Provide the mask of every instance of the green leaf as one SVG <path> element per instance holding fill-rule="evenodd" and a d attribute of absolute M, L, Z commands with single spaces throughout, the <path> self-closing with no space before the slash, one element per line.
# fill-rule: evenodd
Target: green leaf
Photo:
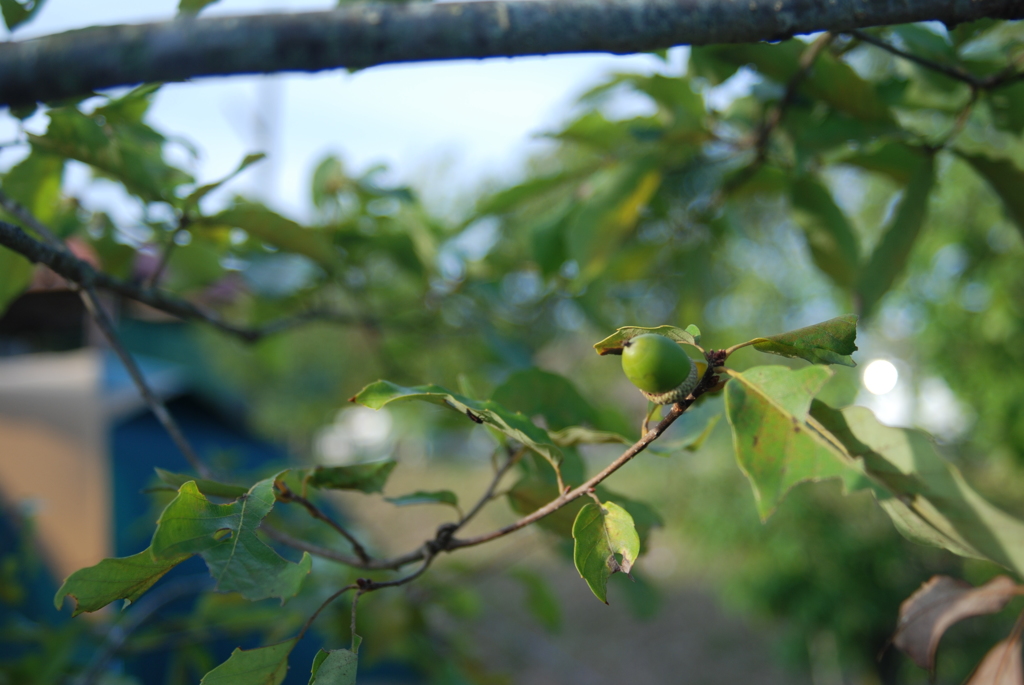
<path fill-rule="evenodd" d="M 405 495 L 397 497 L 384 497 L 385 500 L 397 506 L 404 506 L 435 503 L 448 505 L 459 509 L 457 496 L 452 492 L 448 490 L 441 490 L 439 491 L 418 491 Z"/>
<path fill-rule="evenodd" d="M 857 286 L 862 316 L 868 316 L 883 296 L 904 271 L 914 244 L 926 217 L 929 197 L 935 182 L 934 158 L 929 156 L 911 178 L 892 220 L 880 239 L 867 263 L 862 268 Z"/>
<path fill-rule="evenodd" d="M 906 185 L 923 167 L 927 162 L 929 155 L 920 148 L 900 142 L 887 141 L 871 146 L 865 150 L 849 154 L 838 159 L 837 163 L 853 165 L 867 170 L 885 175 L 901 185 Z"/>
<path fill-rule="evenodd" d="M 668 325 L 664 325 L 656 327 L 642 327 L 630 326 L 618 328 L 615 333 L 595 344 L 594 347 L 599 355 L 622 355 L 623 346 L 626 341 L 638 336 L 648 334 L 658 334 L 679 342 L 691 345 L 697 344 L 694 336 L 687 330 Z"/>
<path fill-rule="evenodd" d="M 3 177 L 3 189 L 5 193 L 28 210 L 42 223 L 48 225 L 52 224 L 57 216 L 65 160 L 60 156 L 49 154 L 33 149 L 28 156 L 13 167 Z M 20 223 L 17 218 L 12 216 L 14 223 Z"/>
<path fill-rule="evenodd" d="M 247 493 L 248 489 L 244 487 L 220 483 L 215 481 L 198 478 L 185 474 L 170 472 L 160 468 L 155 468 L 156 474 L 161 481 L 177 489 L 186 482 L 193 481 L 200 492 L 205 495 L 231 499 L 235 499 Z"/>
<path fill-rule="evenodd" d="M 346 649 L 326 651 L 322 649 L 317 653 L 312 666 L 311 675 L 308 685 L 355 685 L 358 662 L 358 655 Z"/>
<path fill-rule="evenodd" d="M 187 173 L 166 163 L 163 156 L 164 137 L 140 121 L 148 106 L 155 87 L 142 86 L 86 116 L 72 106 L 48 110 L 50 124 L 43 136 L 28 135 L 33 148 L 40 151 L 79 161 L 92 166 L 103 175 L 120 182 L 131 193 L 147 202 L 164 201 L 173 205 L 178 202 L 177 187 L 193 181 Z"/>
<path fill-rule="evenodd" d="M 381 493 L 392 470 L 398 465 L 395 461 L 387 460 L 371 463 L 332 467 L 316 467 L 308 471 L 303 480 L 309 485 L 322 489 L 357 490 L 366 493 Z"/>
<path fill-rule="evenodd" d="M 556 483 L 537 474 L 529 474 L 518 480 L 507 493 L 508 503 L 513 511 L 521 515 L 529 514 L 558 497 L 559 491 Z M 572 529 L 577 513 L 584 504 L 583 499 L 577 499 L 539 520 L 537 526 L 562 538 L 568 539 L 572 537 Z"/>
<path fill-rule="evenodd" d="M 842 211 L 835 203 L 829 190 L 816 177 L 804 176 L 792 182 L 790 198 L 795 222 L 803 228 L 815 264 L 837 284 L 845 288 L 852 288 L 856 280 L 860 258 L 859 244 L 851 226 Z"/>
<path fill-rule="evenodd" d="M 997 129 L 1011 132 L 1019 136 L 1024 130 L 1024 82 L 1020 82 L 985 92 L 985 97 L 989 104 L 994 124 Z"/>
<path fill-rule="evenodd" d="M 218 1 L 219 0 L 180 0 L 178 8 L 178 14 L 194 15 L 198 13 L 207 6 Z"/>
<path fill-rule="evenodd" d="M 513 569 L 510 573 L 511 577 L 519 581 L 526 589 L 525 607 L 541 626 L 550 633 L 556 633 L 560 631 L 562 624 L 562 615 L 557 595 L 553 591 L 541 575 L 527 569 Z"/>
<path fill-rule="evenodd" d="M 689 324 L 685 329 L 686 332 L 690 334 L 693 339 L 693 344 L 700 346 L 701 334 L 700 329 L 694 324 Z"/>
<path fill-rule="evenodd" d="M 646 207 L 660 187 L 662 176 L 653 160 L 641 159 L 602 170 L 594 174 L 588 181 L 593 187 L 593 193 L 571 216 L 565 232 L 565 239 L 569 257 L 579 264 L 581 281 L 585 282 L 593 279 L 607 266 L 629 234 L 633 232 L 642 210 Z"/>
<path fill-rule="evenodd" d="M 930 438 L 918 431 L 893 428 L 882 425 L 870 410 L 862 407 L 851 407 L 838 411 L 816 401 L 811 407 L 811 415 L 827 433 L 838 451 L 862 462 L 864 471 L 879 485 L 873 488 L 876 498 L 902 534 L 914 541 L 943 548 L 963 556 L 988 559 L 1024 576 L 1024 522 L 991 505 L 967 483 L 957 468 L 939 457 Z"/>
<path fill-rule="evenodd" d="M 275 597 L 284 601 L 298 593 L 311 567 L 311 557 L 306 552 L 298 564 L 285 560 L 257 537 L 256 530 L 274 505 L 274 477 L 257 483 L 244 495 L 234 502 L 226 504 L 213 504 L 203 496 L 193 480 L 182 485 L 176 498 L 170 502 L 161 514 L 151 545 L 152 554 L 157 560 L 198 553 L 202 555 L 221 592 L 237 591 L 251 601 Z"/>
<path fill-rule="evenodd" d="M 1019 231 L 1024 235 L 1024 173 L 1018 166 L 1008 159 L 996 159 L 980 154 L 968 154 L 957 150 L 958 155 L 970 164 L 977 173 L 984 178 L 1002 201 L 1007 215 L 1016 225 Z"/>
<path fill-rule="evenodd" d="M 481 202 L 477 208 L 477 215 L 500 214 L 508 213 L 519 208 L 523 204 L 546 196 L 553 191 L 561 188 L 568 183 L 576 180 L 590 170 L 585 168 L 562 171 L 552 175 L 533 178 L 521 184 L 507 189 L 493 195 Z"/>
<path fill-rule="evenodd" d="M 858 349 L 855 343 L 858 317 L 852 314 L 838 317 L 816 324 L 774 336 L 758 338 L 750 341 L 758 351 L 793 358 L 800 358 L 815 364 L 836 364 L 853 367 L 857 365 L 850 355 Z"/>
<path fill-rule="evenodd" d="M 608 579 L 612 574 L 620 571 L 628 574 L 640 551 L 640 540 L 631 515 L 623 508 L 611 501 L 600 504 L 588 503 L 581 508 L 573 524 L 572 533 L 574 541 L 574 562 L 578 571 L 598 599 L 607 604 L 606 591 Z"/>
<path fill-rule="evenodd" d="M 641 549 L 646 547 L 648 538 L 652 530 L 664 526 L 664 521 L 658 512 L 650 505 L 644 502 L 632 499 L 599 485 L 594 492 L 600 500 L 606 502 L 610 500 L 616 503 L 632 517 L 633 523 L 640 542 Z"/>
<path fill-rule="evenodd" d="M 247 155 L 233 171 L 226 176 L 219 180 L 199 187 L 188 195 L 185 200 L 185 205 L 195 207 L 208 194 L 234 178 L 248 167 L 266 158 L 266 153 L 256 153 Z M 204 6 L 218 0 L 191 0 L 191 4 L 200 4 L 199 8 L 191 11 L 197 12 Z M 183 7 L 189 0 L 182 0 L 179 13 L 186 11 Z"/>
<path fill-rule="evenodd" d="M 176 247 L 170 254 L 167 266 L 168 277 L 164 283 L 172 291 L 183 292 L 207 287 L 222 279 L 226 272 L 221 260 L 224 252 L 223 247 L 204 237 L 195 236 L 189 244 Z"/>
<path fill-rule="evenodd" d="M 0 317 L 5 312 L 8 306 L 22 294 L 31 282 L 34 269 L 34 265 L 22 256 L 4 247 L 0 247 L 0 288 Z"/>
<path fill-rule="evenodd" d="M 235 649 L 226 661 L 207 673 L 202 679 L 200 685 L 280 685 L 288 671 L 288 657 L 297 642 L 297 637 L 284 642 L 250 650 Z"/>
<path fill-rule="evenodd" d="M 737 462 L 753 487 L 757 510 L 763 521 L 768 518 L 791 487 L 803 481 L 817 481 L 830 478 L 855 479 L 858 475 L 856 470 L 836 455 L 830 445 L 806 424 L 811 401 L 832 375 L 832 370 L 819 365 L 794 370 L 781 366 L 760 366 L 732 375 L 725 389 L 727 414 L 732 430 Z"/>
<path fill-rule="evenodd" d="M 683 438 L 662 443 L 657 442 L 648 447 L 648 451 L 663 457 L 669 457 L 681 451 L 694 452 L 698 451 L 703 445 L 713 432 L 722 416 L 719 412 L 708 416 L 699 431 L 691 431 Z"/>
<path fill-rule="evenodd" d="M 306 256 L 330 271 L 338 264 L 338 253 L 326 233 L 304 227 L 292 220 L 282 216 L 262 205 L 243 201 L 239 201 L 232 207 L 212 216 L 199 219 L 197 223 L 208 227 L 225 226 L 241 228 L 254 238 L 285 251 Z"/>
<path fill-rule="evenodd" d="M 787 85 L 800 70 L 800 58 L 809 45 L 799 40 L 790 40 L 779 43 L 752 43 L 733 45 L 717 45 L 694 48 L 691 53 L 691 62 L 697 69 L 696 73 L 717 82 L 729 77 L 741 66 L 752 65 L 760 73 L 780 84 Z M 815 99 L 819 99 L 855 118 L 870 122 L 892 122 L 892 115 L 871 83 L 863 79 L 848 65 L 824 51 L 817 58 L 811 69 L 799 85 L 799 91 Z"/>
<path fill-rule="evenodd" d="M 573 447 L 583 444 L 632 444 L 634 441 L 618 433 L 606 431 L 602 431 L 580 426 L 570 426 L 561 430 L 549 432 L 552 442 L 560 447 Z"/>
<path fill-rule="evenodd" d="M 0 5 L 7 28 L 12 31 L 20 25 L 30 20 L 41 8 L 46 0 L 0 0 Z"/>
<path fill-rule="evenodd" d="M 443 387 L 432 385 L 405 387 L 383 380 L 364 387 L 351 401 L 377 410 L 392 402 L 421 401 L 448 407 L 478 423 L 486 424 L 543 456 L 557 468 L 562 458 L 562 453 L 550 440 L 547 432 L 535 425 L 524 415 L 512 412 L 494 401 L 478 401 L 455 394 Z"/>
<path fill-rule="evenodd" d="M 104 559 L 99 564 L 76 571 L 66 579 L 55 595 L 54 604 L 59 611 L 67 595 L 76 599 L 75 616 L 83 612 L 94 612 L 119 599 L 124 599 L 133 603 L 172 568 L 192 555 L 188 554 L 159 560 L 154 559 L 149 548 L 130 557 Z"/>
<path fill-rule="evenodd" d="M 557 431 L 567 427 L 583 424 L 596 424 L 598 413 L 579 392 L 573 383 L 561 375 L 533 368 L 512 373 L 507 380 L 494 391 L 492 399 L 502 406 L 530 417 L 541 414 L 546 421 L 549 429 Z"/>

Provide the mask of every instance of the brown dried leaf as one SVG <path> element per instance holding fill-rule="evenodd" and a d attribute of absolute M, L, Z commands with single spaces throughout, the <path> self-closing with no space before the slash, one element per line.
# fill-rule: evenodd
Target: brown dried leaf
<path fill-rule="evenodd" d="M 977 588 L 963 581 L 946 576 L 934 576 L 926 582 L 900 606 L 899 621 L 893 644 L 908 655 L 919 666 L 932 672 L 938 643 L 946 630 L 955 623 L 968 617 L 995 613 L 1003 609 L 1012 598 L 1024 590 L 1024 586 L 1018 586 L 1009 576 L 1000 576 Z"/>
<path fill-rule="evenodd" d="M 1016 634 L 998 643 L 990 650 L 974 672 L 966 685 L 1024 685 L 1024 668 L 1022 664 L 1020 635 Z"/>

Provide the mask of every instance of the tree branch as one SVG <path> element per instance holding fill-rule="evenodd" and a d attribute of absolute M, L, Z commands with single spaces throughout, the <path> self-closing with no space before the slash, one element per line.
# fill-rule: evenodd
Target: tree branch
<path fill-rule="evenodd" d="M 264 522 L 259 530 L 272 540 L 298 551 L 308 552 L 312 555 L 337 562 L 351 567 L 369 570 L 396 570 L 406 565 L 420 560 L 424 557 L 422 548 L 392 559 L 363 561 L 356 557 L 303 540 L 299 539 Z"/>
<path fill-rule="evenodd" d="M 289 547 L 351 566 L 371 570 L 396 569 L 419 560 L 426 560 L 424 566 L 411 577 L 401 582 L 408 582 L 424 571 L 432 558 L 442 551 L 448 552 L 484 543 L 515 532 L 547 516 L 580 497 L 588 494 L 598 485 L 644 450 L 667 430 L 701 395 L 719 384 L 717 372 L 725 358 L 721 351 L 711 350 L 706 353 L 709 365 L 698 386 L 688 398 L 673 405 L 666 417 L 604 469 L 575 489 L 567 490 L 547 504 L 503 528 L 471 538 L 459 539 L 453 535 L 469 517 L 465 517 L 458 523 L 451 523 L 440 526 L 434 538 L 426 542 L 418 549 L 401 556 L 390 559 L 366 562 L 292 537 L 265 524 L 261 528 L 270 538 Z M 511 458 L 492 482 L 481 502 L 486 502 L 511 463 Z M 472 511 L 478 511 L 479 505 Z"/>
<path fill-rule="evenodd" d="M 521 447 L 509 455 L 505 462 L 501 467 L 497 469 L 489 485 L 484 493 L 470 510 L 460 518 L 453 532 L 464 526 L 488 503 L 495 498 L 495 490 L 509 470 L 517 464 L 526 453 L 526 447 Z"/>
<path fill-rule="evenodd" d="M 664 419 L 604 469 L 581 485 L 565 492 L 552 501 L 511 524 L 497 530 L 471 538 L 450 540 L 444 549 L 449 550 L 478 545 L 509 534 L 527 526 L 545 517 L 578 498 L 587 494 L 595 487 L 641 452 L 668 429 L 686 410 L 694 400 L 690 400 L 674 404 Z"/>
<path fill-rule="evenodd" d="M 846 32 L 857 28 L 933 20 L 952 25 L 985 17 L 1009 19 L 1024 18 L 1024 0 L 745 0 L 741 3 L 706 0 L 539 0 L 531 2 L 506 1 L 348 5 L 324 12 L 232 17 L 183 17 L 159 23 L 89 28 L 36 39 L 0 44 L 0 105 L 15 105 L 87 95 L 99 89 L 150 82 L 179 81 L 204 76 L 369 67 L 387 63 L 586 52 L 635 53 L 684 44 L 696 45 L 777 40 L 799 34 L 821 31 Z"/>
<path fill-rule="evenodd" d="M 52 245 L 51 247 L 33 240 L 15 225 L 0 221 L 0 233 L 6 228 L 12 228 L 27 241 L 33 242 L 39 250 L 46 251 L 58 262 L 75 262 L 82 266 L 83 279 L 70 279 L 78 286 L 81 299 L 102 333 L 125 367 L 148 407 L 170 436 L 191 466 L 198 474 L 206 478 L 213 478 L 212 472 L 198 456 L 161 400 L 153 393 L 136 362 L 121 341 L 113 321 L 104 309 L 95 288 L 96 272 L 88 263 L 73 256 L 61 239 L 26 209 L 0 190 L 0 206 L 30 227 Z M 60 276 L 64 274 L 54 269 Z"/>
<path fill-rule="evenodd" d="M 857 39 L 926 68 L 967 84 L 974 90 L 994 89 L 1010 83 L 1024 77 L 1024 73 L 1018 73 L 1014 64 L 1006 69 L 986 77 L 979 77 L 957 66 L 944 64 L 935 61 L 900 49 L 869 33 L 857 29 L 844 32 Z"/>
<path fill-rule="evenodd" d="M 278 498 L 284 502 L 294 502 L 303 506 L 311 516 L 325 522 L 348 541 L 361 562 L 365 564 L 371 562 L 371 558 L 361 543 L 347 530 L 327 515 L 308 499 L 290 490 L 286 484 L 279 481 L 276 485 L 279 491 Z"/>
<path fill-rule="evenodd" d="M 16 225 L 0 221 L 0 244 L 34 262 L 43 264 L 67 280 L 77 284 L 91 283 L 96 288 L 113 292 L 182 319 L 200 321 L 249 342 L 254 342 L 266 337 L 315 321 L 347 325 L 379 326 L 377 319 L 349 315 L 318 309 L 311 310 L 254 328 L 241 327 L 225 321 L 215 313 L 153 287 L 147 287 L 119 279 L 99 271 L 61 247 L 52 247 L 34 239 Z M 26 222 L 34 231 L 36 226 Z"/>
<path fill-rule="evenodd" d="M 767 160 L 769 143 L 773 133 L 781 122 L 786 110 L 794 100 L 799 87 L 809 74 L 815 62 L 821 53 L 835 39 L 835 32 L 825 32 L 803 50 L 799 59 L 797 72 L 790 78 L 783 96 L 776 105 L 765 114 L 753 143 L 756 154 L 752 162 L 726 182 L 723 188 L 725 193 L 729 193 L 749 181 Z"/>
<path fill-rule="evenodd" d="M 302 639 L 305 635 L 316 619 L 324 609 L 339 597 L 349 590 L 357 589 L 357 585 L 353 584 L 345 587 L 338 590 L 327 598 L 314 612 L 303 625 L 296 638 L 297 641 Z"/>
<path fill-rule="evenodd" d="M 792 77 L 789 82 L 782 98 L 766 116 L 759 131 L 756 144 L 757 152 L 756 165 L 764 162 L 767 156 L 768 145 L 771 135 L 781 122 L 786 110 L 795 98 L 800 85 L 806 79 L 819 55 L 835 38 L 835 34 L 831 32 L 825 32 L 802 51 L 798 65 L 798 70 Z"/>
<path fill-rule="evenodd" d="M 83 302 L 111 346 L 128 372 L 146 404 L 177 446 L 196 473 L 205 478 L 214 478 L 214 474 L 198 456 L 161 399 L 153 393 L 135 360 L 123 345 L 112 320 L 103 308 L 95 289 L 88 283 L 84 283 L 80 292 Z"/>

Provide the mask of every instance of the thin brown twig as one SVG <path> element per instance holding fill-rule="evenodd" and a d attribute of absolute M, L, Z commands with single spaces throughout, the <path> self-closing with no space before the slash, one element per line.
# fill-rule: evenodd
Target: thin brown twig
<path fill-rule="evenodd" d="M 343 594 L 349 590 L 358 589 L 356 583 L 342 588 L 335 592 L 322 603 L 307 620 L 296 637 L 297 641 L 302 639 L 315 620 L 324 609 Z"/>
<path fill-rule="evenodd" d="M 503 478 L 508 472 L 512 468 L 522 459 L 526 452 L 526 447 L 521 447 L 510 455 L 503 465 L 497 470 L 485 492 L 468 512 L 462 516 L 456 525 L 455 530 L 460 529 L 474 517 L 484 506 L 495 498 L 495 490 Z"/>
<path fill-rule="evenodd" d="M 972 86 L 970 99 L 964 107 L 960 111 L 950 130 L 940 144 L 936 146 L 936 149 L 946 147 L 959 135 L 966 125 L 980 94 L 980 90 L 976 87 Z"/>
<path fill-rule="evenodd" d="M 109 291 L 183 319 L 199 321 L 248 342 L 252 342 L 313 322 L 323 322 L 376 328 L 382 324 L 376 318 L 335 312 L 325 309 L 314 309 L 256 327 L 244 327 L 229 323 L 213 312 L 154 287 L 148 287 L 113 277 L 96 269 L 87 262 L 76 257 L 64 248 L 39 242 L 27 234 L 17 225 L 0 220 L 0 245 L 20 254 L 33 262 L 43 264 L 70 282 L 81 284 L 88 282 L 98 289 Z"/>
<path fill-rule="evenodd" d="M 296 538 L 287 533 L 276 528 L 264 521 L 259 529 L 268 537 L 279 543 L 296 550 L 308 552 L 312 555 L 340 563 L 349 566 L 366 570 L 395 570 L 411 563 L 421 560 L 423 556 L 422 549 L 418 549 L 403 555 L 389 559 L 364 562 L 357 557 Z"/>
<path fill-rule="evenodd" d="M 143 399 L 192 467 L 198 474 L 206 478 L 212 478 L 213 474 L 194 450 L 161 399 L 155 395 L 142 374 L 141 370 L 120 339 L 113 321 L 103 307 L 92 280 L 87 278 L 73 282 L 78 286 L 80 298 L 102 333 L 127 370 Z M 31 212 L 0 190 L 0 206 L 32 229 L 49 243 L 53 252 L 65 258 L 88 264 L 72 255 L 64 242 Z"/>
<path fill-rule="evenodd" d="M 1024 77 L 1024 72 L 1018 72 L 1016 65 L 1009 65 L 1004 69 L 987 77 L 979 77 L 957 66 L 945 64 L 905 51 L 871 34 L 859 29 L 844 32 L 859 40 L 874 46 L 933 71 L 940 73 L 948 77 L 965 83 L 974 89 L 989 90 L 1004 86 Z"/>
<path fill-rule="evenodd" d="M 452 538 L 443 549 L 449 551 L 464 547 L 474 546 L 512 533 L 541 519 L 587 493 L 631 460 L 658 438 L 690 407 L 697 398 L 717 383 L 716 366 L 710 362 L 698 386 L 691 395 L 682 401 L 673 405 L 666 416 L 653 428 L 604 469 L 576 488 L 562 493 L 557 498 L 513 523 L 497 530 L 471 538 L 461 539 Z M 715 356 L 715 352 L 711 350 L 708 354 L 709 359 Z"/>
<path fill-rule="evenodd" d="M 351 613 L 350 622 L 350 626 L 351 642 L 350 651 L 354 652 L 356 651 L 357 621 L 357 611 L 358 601 L 362 594 L 362 590 L 357 590 L 353 597 L 350 609 Z"/>
<path fill-rule="evenodd" d="M 146 287 L 151 288 L 157 287 L 177 245 L 177 236 L 186 230 L 190 221 L 187 215 L 183 215 L 179 221 L 177 226 L 171 233 L 168 240 L 161 253 L 161 256 L 156 268 L 146 282 Z"/>
<path fill-rule="evenodd" d="M 806 79 L 819 55 L 835 38 L 835 33 L 825 32 L 813 41 L 801 54 L 798 64 L 798 70 L 791 78 L 781 99 L 765 118 L 760 129 L 757 141 L 757 162 L 762 164 L 767 155 L 767 147 L 771 135 L 781 122 L 786 110 L 792 103 L 802 82 Z"/>
<path fill-rule="evenodd" d="M 82 284 L 80 294 L 83 302 L 100 329 L 128 372 L 145 402 L 195 471 L 204 478 L 213 478 L 214 474 L 200 458 L 186 438 L 175 420 L 167 409 L 163 401 L 153 393 L 135 360 L 124 346 L 109 315 L 103 308 L 97 292 L 90 284 Z"/>
<path fill-rule="evenodd" d="M 66 250 L 66 247 L 62 240 L 40 221 L 26 208 L 9 196 L 0 189 L 0 205 L 10 214 L 22 222 L 56 248 Z"/>
<path fill-rule="evenodd" d="M 347 540 L 352 546 L 354 552 L 363 563 L 370 563 L 372 559 L 363 546 L 350 532 L 334 520 L 307 498 L 290 490 L 286 484 L 279 481 L 275 484 L 279 491 L 278 499 L 283 502 L 293 502 L 302 505 L 312 517 L 320 520 L 326 523 Z"/>
<path fill-rule="evenodd" d="M 394 580 L 388 581 L 377 581 L 365 578 L 357 579 L 356 583 L 359 589 L 360 594 L 371 592 L 381 589 L 401 586 L 413 581 L 424 573 L 429 567 L 439 551 L 430 543 L 426 543 L 422 549 L 423 554 L 422 558 L 423 562 L 415 572 Z"/>
<path fill-rule="evenodd" d="M 748 181 L 767 160 L 769 142 L 773 133 L 781 122 L 786 110 L 793 102 L 800 86 L 809 74 L 819 55 L 836 38 L 833 32 L 825 32 L 804 49 L 799 59 L 797 72 L 790 78 L 783 96 L 776 105 L 767 112 L 758 130 L 753 146 L 756 152 L 755 159 L 725 185 L 724 191 L 728 192 L 741 186 Z"/>
<path fill-rule="evenodd" d="M 423 572 L 431 559 L 441 551 L 449 552 L 462 548 L 478 545 L 510 534 L 540 520 L 587 493 L 631 460 L 665 432 L 703 393 L 716 386 L 719 381 L 716 373 L 724 358 L 721 351 L 709 350 L 707 354 L 709 365 L 700 382 L 691 395 L 681 402 L 674 404 L 667 415 L 653 428 L 604 469 L 581 485 L 574 489 L 564 491 L 552 501 L 512 523 L 494 531 L 470 538 L 460 539 L 454 537 L 458 524 L 446 524 L 439 527 L 437 534 L 418 549 L 397 557 L 365 563 L 352 557 L 297 539 L 264 524 L 262 528 L 268 536 L 280 543 L 301 551 L 356 567 L 370 570 L 395 569 L 425 558 L 427 562 L 413 577 Z M 413 578 L 409 578 L 397 583 L 393 582 L 385 586 L 407 582 Z"/>

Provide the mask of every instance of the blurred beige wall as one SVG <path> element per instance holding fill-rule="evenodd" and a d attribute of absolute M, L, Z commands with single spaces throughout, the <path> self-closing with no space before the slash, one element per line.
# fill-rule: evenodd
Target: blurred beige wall
<path fill-rule="evenodd" d="M 110 465 L 108 456 L 106 419 L 101 399 L 101 359 L 99 351 L 87 349 L 64 353 L 36 354 L 0 359 L 0 497 L 7 506 L 27 507 L 33 518 L 42 550 L 60 580 L 83 566 L 89 566 L 112 554 Z"/>

